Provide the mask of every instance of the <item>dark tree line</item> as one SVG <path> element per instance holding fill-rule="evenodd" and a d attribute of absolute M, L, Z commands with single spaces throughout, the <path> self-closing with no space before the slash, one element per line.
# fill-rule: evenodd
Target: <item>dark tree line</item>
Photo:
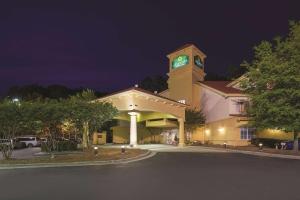
<path fill-rule="evenodd" d="M 44 99 L 61 99 L 59 98 L 65 99 L 82 92 L 87 89 L 84 88 L 72 89 L 62 85 L 56 85 L 42 86 L 34 84 L 33 85 L 19 86 L 14 86 L 10 88 L 4 96 L 4 97 L 17 98 L 27 101 L 29 100 Z M 97 92 L 96 91 L 95 94 L 98 98 L 106 94 L 105 93 Z"/>

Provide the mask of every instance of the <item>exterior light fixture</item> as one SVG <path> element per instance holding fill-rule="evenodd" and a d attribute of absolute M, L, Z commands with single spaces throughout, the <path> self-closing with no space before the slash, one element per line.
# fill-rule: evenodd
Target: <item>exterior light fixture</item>
<path fill-rule="evenodd" d="M 20 99 L 18 98 L 13 98 L 12 101 L 12 103 L 14 103 L 19 106 L 22 105 L 20 103 Z"/>
<path fill-rule="evenodd" d="M 206 129 L 205 132 L 206 135 L 209 135 L 210 134 L 210 130 L 208 129 Z"/>
<path fill-rule="evenodd" d="M 121 153 L 124 154 L 125 152 L 125 146 L 123 144 L 121 147 Z"/>
<path fill-rule="evenodd" d="M 263 148 L 263 143 L 259 143 L 259 150 L 262 150 Z"/>
<path fill-rule="evenodd" d="M 19 98 L 13 98 L 12 101 L 13 102 L 15 103 L 20 101 Z"/>
<path fill-rule="evenodd" d="M 223 134 L 225 132 L 225 128 L 224 127 L 220 127 L 218 130 L 219 132 Z"/>
<path fill-rule="evenodd" d="M 94 155 L 97 156 L 98 156 L 98 147 L 96 146 L 92 149 L 94 149 Z"/>

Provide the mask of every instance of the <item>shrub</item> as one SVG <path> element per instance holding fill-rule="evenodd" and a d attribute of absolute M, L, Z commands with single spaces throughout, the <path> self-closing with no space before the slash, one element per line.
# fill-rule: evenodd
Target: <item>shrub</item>
<path fill-rule="evenodd" d="M 60 152 L 65 151 L 73 151 L 77 150 L 77 143 L 73 141 L 56 141 L 54 146 L 50 147 L 52 148 L 52 151 L 56 151 Z M 49 148 L 49 144 L 48 146 L 44 141 L 41 145 L 41 151 L 44 152 L 50 152 Z"/>

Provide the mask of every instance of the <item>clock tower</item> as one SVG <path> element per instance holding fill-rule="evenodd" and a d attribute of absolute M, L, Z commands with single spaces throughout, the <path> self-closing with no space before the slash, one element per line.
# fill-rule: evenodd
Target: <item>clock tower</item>
<path fill-rule="evenodd" d="M 168 78 L 169 98 L 170 98 L 183 103 L 188 104 L 190 108 L 200 109 L 200 86 L 196 83 L 204 80 L 205 75 L 204 68 L 204 64 L 206 56 L 203 52 L 198 49 L 195 45 L 191 44 L 187 44 L 173 52 L 167 55 L 169 62 L 169 71 L 168 75 L 169 79 Z"/>

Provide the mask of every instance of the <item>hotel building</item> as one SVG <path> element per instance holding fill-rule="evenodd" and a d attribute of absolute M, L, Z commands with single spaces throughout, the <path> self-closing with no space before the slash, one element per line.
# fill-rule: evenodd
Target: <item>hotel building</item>
<path fill-rule="evenodd" d="M 97 100 L 101 102 L 110 102 L 119 110 L 119 114 L 116 118 L 118 121 L 118 125 L 112 128 L 113 140 L 114 143 L 130 143 L 131 145 L 160 142 L 161 143 L 173 144 L 175 140 L 179 139 L 179 145 L 184 145 L 187 139 L 191 141 L 199 141 L 206 143 L 236 145 L 248 145 L 250 140 L 255 134 L 255 129 L 247 126 L 248 120 L 244 111 L 250 99 L 243 92 L 239 86 L 239 82 L 243 77 L 233 81 L 205 81 L 205 63 L 206 55 L 193 44 L 188 44 L 167 55 L 169 62 L 168 85 L 168 89 L 160 93 L 145 91 L 137 86 L 111 94 Z M 206 122 L 204 126 L 198 128 L 191 133 L 186 132 L 184 128 L 185 114 L 185 109 L 191 109 L 202 110 L 206 118 Z M 293 136 L 276 131 L 265 130 L 255 135 L 268 138 L 288 139 Z"/>

